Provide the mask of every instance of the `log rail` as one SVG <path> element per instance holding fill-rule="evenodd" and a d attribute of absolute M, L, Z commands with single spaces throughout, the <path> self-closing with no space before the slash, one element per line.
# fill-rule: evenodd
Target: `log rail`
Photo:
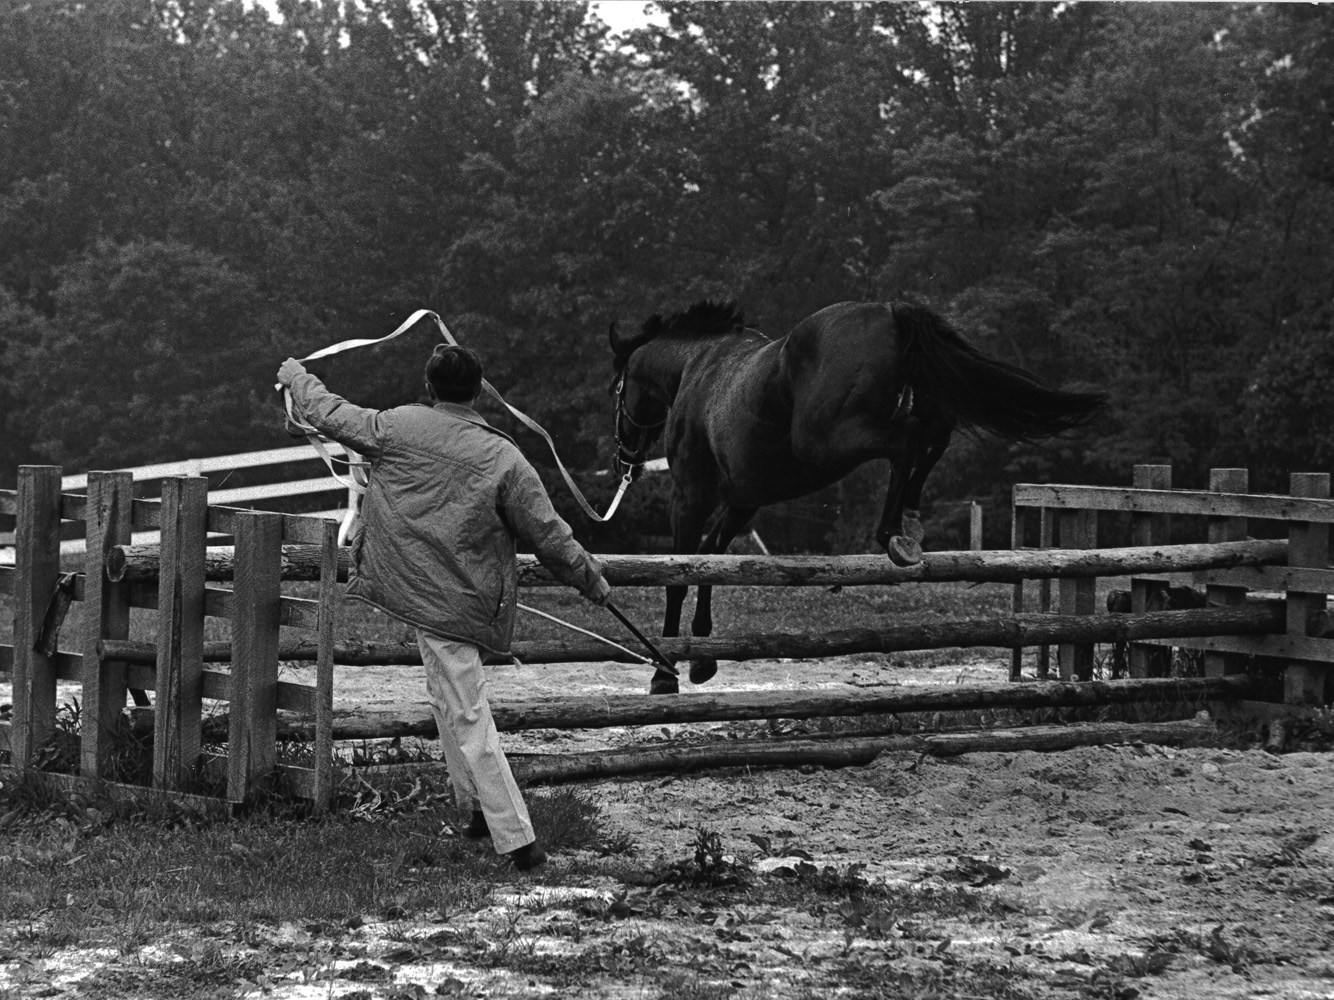
<path fill-rule="evenodd" d="M 651 555 L 599 555 L 609 583 L 615 586 L 661 587 L 675 584 L 729 586 L 862 586 L 928 582 L 1013 583 L 1023 579 L 1137 575 L 1284 565 L 1288 543 L 1282 539 L 1098 549 L 930 552 L 918 567 L 898 567 L 882 555 L 844 556 Z M 154 583 L 159 579 L 161 560 L 159 545 L 121 545 L 107 552 L 109 578 L 117 582 Z M 288 545 L 282 549 L 282 575 L 285 580 L 318 580 L 320 551 L 314 546 Z M 217 581 L 232 580 L 235 573 L 235 549 L 230 546 L 213 546 L 205 550 L 205 579 Z M 531 555 L 519 555 L 519 584 L 523 587 L 549 587 L 562 585 Z M 339 550 L 338 579 L 347 579 L 348 549 Z"/>
<path fill-rule="evenodd" d="M 918 567 L 898 568 L 882 557 L 605 556 L 607 577 L 616 586 L 866 586 L 955 581 L 1011 583 L 1015 588 L 1015 614 L 1005 618 L 855 629 L 819 634 L 761 634 L 662 640 L 672 659 L 809 659 L 859 653 L 974 646 L 1016 649 L 1030 648 L 1056 647 L 1063 684 L 1010 685 L 1001 693 L 835 695 L 624 697 L 581 703 L 496 705 L 503 728 L 646 724 L 663 721 L 905 712 L 930 703 L 1037 704 L 1035 698 L 1083 704 L 1196 689 L 1183 680 L 1153 687 L 1167 647 L 1206 649 L 1206 677 L 1196 687 L 1222 702 L 1258 696 L 1249 668 L 1258 658 L 1282 661 L 1288 707 L 1324 705 L 1334 648 L 1325 595 L 1334 591 L 1327 550 L 1334 509 L 1327 475 L 1294 475 L 1290 496 L 1248 494 L 1244 470 L 1214 470 L 1209 491 L 1171 490 L 1170 468 L 1146 465 L 1135 470 L 1136 488 L 1016 485 L 1011 551 L 931 552 Z M 179 789 L 197 760 L 202 739 L 225 725 L 229 800 L 241 803 L 277 764 L 273 746 L 281 734 L 311 737 L 317 745 L 315 768 L 286 770 L 296 788 L 326 806 L 331 798 L 332 739 L 387 729 L 434 727 L 428 720 L 336 719 L 332 707 L 333 664 L 413 664 L 420 654 L 410 645 L 337 642 L 334 632 L 339 581 L 347 575 L 347 552 L 336 546 L 334 521 L 212 506 L 199 476 L 165 480 L 161 500 L 136 499 L 130 473 L 89 473 L 84 494 L 62 493 L 59 468 L 23 466 L 17 491 L 0 491 L 0 516 L 16 518 L 17 564 L 0 568 L 0 587 L 15 609 L 14 645 L 0 647 L 0 671 L 13 679 L 13 723 L 0 729 L 20 770 L 54 734 L 57 680 L 81 683 L 86 704 L 80 780 L 102 783 L 111 730 L 123 714 L 126 692 L 156 692 L 150 711 L 155 732 L 154 784 L 164 792 Z M 529 663 L 605 662 L 624 655 L 580 640 L 519 643 L 518 656 Z M 1091 683 L 1093 643 L 1130 642 L 1131 680 L 1121 688 Z M 1207 586 L 1208 607 L 1182 611 L 1153 610 L 1169 580 L 1182 573 Z M 1095 613 L 1091 600 L 1098 577 L 1130 577 L 1130 614 Z M 1134 546 L 1098 549 L 1098 512 L 1127 511 L 1134 521 Z M 1171 517 L 1205 518 L 1209 542 L 1170 545 Z M 60 537 L 71 522 L 83 522 L 88 545 L 76 568 L 61 559 Z M 279 681 L 277 669 L 283 661 L 315 661 L 316 685 Z M 128 610 L 137 607 L 156 612 L 153 643 L 131 637 Z M 205 643 L 202 624 L 207 616 L 230 618 L 235 643 Z M 550 587 L 556 582 L 532 557 L 520 557 L 521 586 Z M 1246 524 L 1257 519 L 1287 522 L 1286 538 L 1249 539 Z M 75 600 L 83 603 L 78 637 L 59 644 L 64 610 Z M 283 580 L 320 580 L 317 601 L 282 595 Z M 202 718 L 206 698 L 230 702 L 225 722 Z M 1038 614 L 1025 608 L 1025 583 L 1044 583 Z M 131 545 L 135 531 L 160 530 L 160 545 Z M 313 631 L 310 642 L 279 635 L 282 625 Z M 1032 515 L 1039 517 L 1037 549 L 1024 547 Z M 234 546 L 205 548 L 206 537 L 233 535 Z"/>

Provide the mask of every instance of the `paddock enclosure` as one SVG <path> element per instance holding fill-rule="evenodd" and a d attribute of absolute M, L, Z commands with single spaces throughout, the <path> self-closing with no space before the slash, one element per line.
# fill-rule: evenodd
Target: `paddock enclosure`
<path fill-rule="evenodd" d="M 498 726 L 503 730 L 593 728 L 734 719 L 782 719 L 978 709 L 1125 704 L 1176 696 L 1261 719 L 1280 740 L 1284 723 L 1328 702 L 1325 676 L 1334 655 L 1325 597 L 1334 587 L 1327 551 L 1334 510 L 1328 474 L 1295 474 L 1288 495 L 1248 493 L 1246 470 L 1213 470 L 1208 490 L 1172 489 L 1170 466 L 1137 466 L 1130 488 L 1022 484 L 1014 487 L 1011 550 L 929 553 L 917 567 L 898 567 L 883 556 L 599 555 L 614 587 L 660 587 L 672 583 L 757 587 L 849 587 L 943 581 L 1001 582 L 1014 586 L 1013 614 L 1005 617 L 818 631 L 662 639 L 659 646 L 676 662 L 704 654 L 723 660 L 806 660 L 849 654 L 981 646 L 1013 649 L 1010 683 L 913 689 L 871 687 L 837 695 L 777 691 L 559 698 L 494 704 Z M 136 793 L 104 778 L 129 697 L 153 718 L 153 787 L 172 795 L 192 786 L 204 744 L 226 746 L 226 794 L 216 805 L 243 803 L 276 774 L 296 793 L 327 807 L 334 789 L 335 741 L 435 733 L 427 710 L 414 717 L 334 716 L 333 667 L 420 662 L 412 647 L 361 642 L 335 634 L 348 551 L 338 548 L 335 519 L 210 505 L 206 479 L 196 475 L 164 478 L 160 500 L 135 499 L 131 472 L 89 472 L 83 493 L 65 492 L 59 467 L 23 466 L 16 491 L 0 491 L 0 516 L 14 518 L 16 562 L 0 568 L 0 587 L 14 606 L 13 645 L 0 647 L 0 669 L 13 679 L 12 719 L 0 725 L 0 747 L 9 747 L 12 767 L 60 784 L 98 782 L 115 792 Z M 77 774 L 40 771 L 40 752 L 57 737 L 57 681 L 80 685 L 82 706 Z M 517 642 L 514 653 L 525 663 L 629 662 L 632 658 L 590 639 Z M 884 737 L 825 749 L 847 761 L 893 746 L 946 754 L 983 746 L 960 733 L 929 737 Z M 527 777 L 650 771 L 663 760 L 616 760 L 604 753 L 586 766 L 557 761 Z M 1124 644 L 1125 677 L 1093 681 L 1095 644 Z M 790 762 L 781 747 L 713 754 L 699 765 Z M 1132 545 L 1098 548 L 1098 516 L 1129 518 Z M 1095 608 L 1099 578 L 1127 578 L 1125 612 Z M 1167 677 L 1172 648 L 1202 651 L 1203 677 Z M 1202 589 L 1204 606 L 1175 610 L 1165 596 L 1183 573 Z M 311 743 L 310 768 L 279 763 L 278 741 L 295 738 Z M 1076 723 L 1062 738 L 1070 745 L 1136 736 Z M 280 662 L 314 661 L 314 685 L 279 681 Z M 521 587 L 558 585 L 532 557 L 521 557 Z M 155 611 L 152 636 L 131 636 L 130 608 Z M 205 618 L 229 619 L 232 639 L 205 643 Z M 298 598 L 282 593 L 287 580 L 316 581 L 316 598 Z M 1173 543 L 1173 530 L 1188 522 L 1205 541 Z M 1037 646 L 1036 676 L 1022 677 L 1021 653 Z M 82 602 L 77 629 L 62 626 L 71 602 Z M 279 636 L 283 626 L 311 633 L 299 642 Z M 1182 738 L 1181 724 L 1165 723 L 1164 739 Z M 84 544 L 73 552 L 68 536 L 81 528 Z M 226 701 L 224 723 L 208 707 Z"/>

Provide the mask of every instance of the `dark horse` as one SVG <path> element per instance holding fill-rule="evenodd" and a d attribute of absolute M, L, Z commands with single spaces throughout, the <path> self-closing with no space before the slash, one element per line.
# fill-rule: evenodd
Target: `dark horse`
<path fill-rule="evenodd" d="M 903 303 L 837 303 L 814 313 L 776 341 L 748 328 L 735 305 L 703 302 L 667 319 L 654 314 L 635 337 L 622 337 L 611 327 L 616 377 L 618 470 L 637 467 L 663 431 L 673 485 L 671 520 L 675 553 L 721 553 L 761 507 L 808 494 L 838 480 L 869 459 L 889 459 L 892 475 L 876 538 L 894 562 L 907 566 L 921 561 L 922 529 L 918 514 L 924 483 L 956 430 L 991 432 L 1014 442 L 1050 436 L 1087 421 L 1105 401 L 1100 393 L 1063 391 L 1044 384 L 1026 370 L 982 354 L 931 310 Z M 663 636 L 678 636 L 686 586 L 668 586 Z M 705 637 L 712 632 L 711 587 L 699 586 L 691 633 Z M 701 684 L 716 673 L 716 660 L 702 659 L 691 662 L 690 680 Z M 677 679 L 659 670 L 650 684 L 651 693 L 675 693 Z"/>

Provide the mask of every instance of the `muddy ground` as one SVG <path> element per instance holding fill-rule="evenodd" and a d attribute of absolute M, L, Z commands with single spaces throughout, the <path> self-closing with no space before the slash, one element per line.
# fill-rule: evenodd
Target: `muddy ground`
<path fill-rule="evenodd" d="M 537 950 L 569 947 L 553 930 L 580 913 L 579 897 L 591 890 L 620 906 L 620 916 L 586 923 L 589 934 L 644 948 L 641 977 L 610 972 L 568 991 L 583 997 L 657 996 L 649 984 L 675 972 L 749 996 L 1089 996 L 1163 998 L 1334 998 L 1334 754 L 1125 745 L 1047 753 L 985 753 L 944 760 L 888 753 L 866 768 L 742 771 L 584 785 L 618 831 L 657 869 L 695 857 L 702 831 L 716 835 L 725 855 L 758 875 L 810 883 L 808 898 L 788 906 L 747 906 L 744 893 L 719 892 L 717 905 L 673 904 L 674 890 L 593 881 L 569 886 L 559 875 L 570 859 L 557 858 L 534 891 L 497 904 L 527 909 L 519 924 Z M 914 671 L 881 658 L 725 665 L 710 689 L 799 688 L 1000 681 L 1008 667 L 995 652 Z M 635 689 L 643 671 L 609 665 L 598 669 L 498 668 L 493 676 L 494 698 Z M 690 738 L 754 735 L 755 723 L 505 736 L 514 751 L 584 750 Z M 886 890 L 858 907 L 821 901 L 819 882 L 852 878 Z M 548 992 L 540 982 L 502 982 L 494 995 L 538 996 Z"/>
<path fill-rule="evenodd" d="M 271 927 L 269 973 L 214 994 L 292 999 L 421 997 L 742 998 L 881 997 L 1334 998 L 1334 754 L 1124 745 L 1049 753 L 984 753 L 943 760 L 893 753 L 858 768 L 714 772 L 678 777 L 603 781 L 580 786 L 602 809 L 617 850 L 559 853 L 543 870 L 497 890 L 480 910 L 389 922 L 373 917 L 328 948 L 302 926 Z M 933 670 L 907 670 L 882 658 L 725 665 L 710 690 L 1000 681 L 1007 666 L 999 653 L 981 653 Z M 646 677 L 639 667 L 587 666 L 495 668 L 493 699 L 640 689 Z M 542 731 L 503 737 L 516 755 L 756 735 L 757 723 L 563 733 Z M 373 707 L 422 699 L 418 670 L 340 672 L 339 705 Z M 5 969 L 0 996 L 78 996 L 78 982 L 123 959 L 72 952 L 51 957 L 38 992 L 24 992 L 15 969 Z M 178 938 L 142 949 L 140 964 L 190 960 L 190 945 Z"/>

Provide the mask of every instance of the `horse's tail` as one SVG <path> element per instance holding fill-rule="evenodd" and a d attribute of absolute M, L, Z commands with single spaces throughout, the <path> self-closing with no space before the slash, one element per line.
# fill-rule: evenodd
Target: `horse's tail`
<path fill-rule="evenodd" d="M 1045 384 L 1029 371 L 984 354 L 929 309 L 897 302 L 893 307 L 894 320 L 903 342 L 903 356 L 907 381 L 920 402 L 932 401 L 960 431 L 989 431 L 1011 441 L 1033 441 L 1087 423 L 1107 401 L 1105 395 L 1098 392 L 1061 390 Z"/>

